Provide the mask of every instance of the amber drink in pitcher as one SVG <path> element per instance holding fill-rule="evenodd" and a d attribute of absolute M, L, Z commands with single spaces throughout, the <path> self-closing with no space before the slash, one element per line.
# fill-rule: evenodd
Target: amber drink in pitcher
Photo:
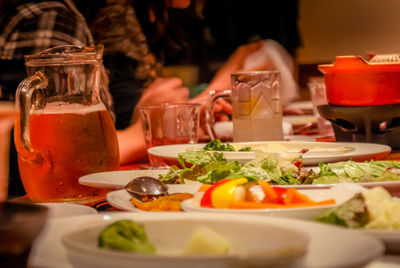
<path fill-rule="evenodd" d="M 34 202 L 63 202 L 88 203 L 103 198 L 107 191 L 81 185 L 78 181 L 79 177 L 91 173 L 114 170 L 119 169 L 119 152 L 117 136 L 113 121 L 109 113 L 100 98 L 100 79 L 102 51 L 102 46 L 92 47 L 61 46 L 46 50 L 35 55 L 26 56 L 26 64 L 29 77 L 22 82 L 17 91 L 16 99 L 20 112 L 16 122 L 15 131 L 15 141 L 18 154 L 18 163 L 22 181 L 29 198 Z"/>

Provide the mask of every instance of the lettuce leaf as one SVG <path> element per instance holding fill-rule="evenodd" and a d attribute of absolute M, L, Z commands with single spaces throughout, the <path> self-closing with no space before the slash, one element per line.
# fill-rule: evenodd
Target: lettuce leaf
<path fill-rule="evenodd" d="M 319 177 L 313 181 L 313 184 L 331 184 L 343 182 L 371 182 L 391 180 L 400 180 L 399 174 L 396 174 L 397 169 L 400 169 L 400 162 L 394 161 L 374 161 L 374 160 L 363 162 L 357 162 L 351 160 L 342 162 L 323 164 L 325 163 L 320 163 L 319 166 L 320 170 Z"/>
<path fill-rule="evenodd" d="M 317 221 L 333 224 L 339 225 L 352 228 L 360 228 L 366 225 L 369 219 L 369 215 L 364 197 L 361 193 L 357 193 L 354 197 L 317 218 Z"/>

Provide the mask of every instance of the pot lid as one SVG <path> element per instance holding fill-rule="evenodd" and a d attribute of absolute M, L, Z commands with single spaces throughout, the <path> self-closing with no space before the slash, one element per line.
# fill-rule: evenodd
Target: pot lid
<path fill-rule="evenodd" d="M 358 72 L 387 72 L 400 71 L 400 54 L 377 54 L 369 61 L 360 56 L 336 56 L 334 64 L 326 64 L 318 65 L 318 69 L 323 73 L 336 72 L 340 72 L 342 71 L 347 72 L 351 71 Z"/>

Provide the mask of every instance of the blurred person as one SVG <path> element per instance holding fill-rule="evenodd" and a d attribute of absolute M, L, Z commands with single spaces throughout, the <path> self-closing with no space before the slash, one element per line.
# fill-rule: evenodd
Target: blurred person
<path fill-rule="evenodd" d="M 297 49 L 301 44 L 300 32 L 298 26 L 298 0 L 261 1 L 255 0 L 249 0 L 245 2 L 238 0 L 228 0 L 210 1 L 200 0 L 200 2 L 204 2 L 202 14 L 211 36 L 215 53 L 214 56 L 218 57 L 223 60 L 227 58 L 239 46 L 254 41 L 271 39 L 276 41 L 285 48 L 290 55 L 295 58 Z M 223 13 L 223 20 L 220 19 Z"/>
<path fill-rule="evenodd" d="M 128 121 L 133 112 L 133 123 L 137 118 L 137 113 L 133 110 L 137 100 L 131 97 L 142 91 L 150 81 L 162 76 L 162 70 L 165 57 L 161 55 L 166 53 L 171 54 L 184 48 L 195 49 L 196 41 L 186 45 L 186 40 L 192 40 L 180 35 L 185 33 L 180 31 L 176 33 L 172 31 L 164 32 L 171 27 L 167 11 L 171 10 L 186 9 L 190 4 L 190 0 L 162 0 L 140 1 L 118 0 L 107 0 L 105 6 L 100 8 L 97 15 L 89 17 L 94 18 L 88 22 L 96 42 L 105 44 L 104 61 L 106 67 L 113 67 L 108 69 L 110 73 L 110 90 L 115 99 L 120 98 L 131 104 L 120 107 L 126 110 L 124 118 L 124 125 L 130 124 Z M 259 49 L 261 44 L 252 44 L 242 47 L 233 55 L 218 75 L 214 77 L 210 89 L 219 90 L 230 88 L 230 72 L 241 69 L 245 56 Z M 208 90 L 201 95 L 189 101 L 203 103 L 203 111 L 208 95 Z M 231 113 L 230 106 L 220 100 L 215 112 L 224 111 Z M 154 26 L 151 35 L 145 34 L 141 25 L 148 27 L 147 22 Z M 165 40 L 155 47 L 150 45 L 158 42 L 156 40 Z M 117 111 L 117 122 L 119 117 Z M 139 17 L 143 18 L 140 22 Z M 146 22 L 142 21 L 145 17 Z"/>
<path fill-rule="evenodd" d="M 110 82 L 109 89 L 115 103 L 114 108 L 116 115 L 116 129 L 124 129 L 137 120 L 137 113 L 135 113 L 135 107 L 139 104 L 157 104 L 163 102 L 186 102 L 188 98 L 187 94 L 181 93 L 188 90 L 182 86 L 182 81 L 176 77 L 169 79 L 160 77 L 160 66 L 151 52 L 147 44 L 147 41 L 137 20 L 134 9 L 128 5 L 129 1 L 121 0 L 108 0 L 102 1 L 89 0 L 77 2 L 77 6 L 83 13 L 88 22 L 90 30 L 93 35 L 95 43 L 100 43 L 104 45 L 103 61 L 106 68 Z"/>
<path fill-rule="evenodd" d="M 199 84 L 191 88 L 191 95 L 199 94 L 202 98 L 211 90 L 221 90 L 230 88 L 230 74 L 237 71 L 252 70 L 277 70 L 281 72 L 282 103 L 285 105 L 298 98 L 298 88 L 296 80 L 297 70 L 295 62 L 296 58 L 296 50 L 301 43 L 297 22 L 298 14 L 298 1 L 287 0 L 283 1 L 252 1 L 244 3 L 239 0 L 214 1 L 200 0 L 151 0 L 147 1 L 132 1 L 137 16 L 152 51 L 156 57 L 164 66 L 187 65 L 195 65 L 199 67 Z M 266 19 L 265 13 L 269 13 Z"/>
<path fill-rule="evenodd" d="M 298 26 L 298 0 L 261 1 L 255 0 L 251 0 L 244 2 L 240 0 L 222 0 L 216 1 L 196 0 L 202 3 L 202 13 L 209 35 L 210 42 L 213 49 L 208 52 L 213 60 L 212 63 L 224 62 L 238 46 L 254 42 L 262 41 L 264 43 L 260 50 L 248 57 L 244 63 L 243 69 L 256 68 L 254 69 L 276 70 L 280 72 L 281 76 L 281 101 L 284 106 L 297 99 L 299 95 L 297 81 L 297 68 L 296 64 L 297 50 L 301 44 L 300 32 Z M 225 18 L 221 21 L 221 14 Z"/>
<path fill-rule="evenodd" d="M 0 76 L 0 80 L 2 91 L 2 98 L 14 101 L 16 89 L 21 81 L 27 77 L 25 65 L 24 55 L 36 53 L 48 48 L 60 45 L 77 45 L 92 44 L 91 36 L 88 31 L 86 24 L 82 17 L 71 9 L 70 2 L 56 1 L 24 1 L 9 0 L 5 1 L 1 1 L 0 12 L 0 63 L 1 69 Z M 25 194 L 21 181 L 18 168 L 17 154 L 14 143 L 13 135 L 11 136 L 10 151 L 9 190 L 9 197 L 18 196 Z M 111 104 L 107 99 L 105 104 Z M 108 96 L 106 93 L 102 96 Z"/>
<path fill-rule="evenodd" d="M 24 55 L 33 54 L 48 48 L 61 45 L 94 45 L 93 37 L 85 19 L 71 0 L 32 1 L 26 0 L 9 0 L 0 2 L 0 64 L 1 68 L 0 81 L 3 99 L 14 100 L 17 86 L 26 76 L 26 70 L 24 64 Z M 140 103 L 144 103 L 186 101 L 189 95 L 187 88 L 183 87 L 180 79 L 159 79 L 149 84 Z M 138 121 L 123 130 L 117 130 L 119 143 L 121 164 L 135 161 L 146 156 L 146 151 L 140 122 Z M 19 175 L 17 160 L 17 156 L 13 139 L 11 139 L 9 197 L 24 195 L 24 191 Z M 107 76 L 103 71 L 101 93 L 103 101 L 112 114 L 112 100 L 107 85 L 108 81 Z M 120 105 L 114 102 L 114 106 Z"/>

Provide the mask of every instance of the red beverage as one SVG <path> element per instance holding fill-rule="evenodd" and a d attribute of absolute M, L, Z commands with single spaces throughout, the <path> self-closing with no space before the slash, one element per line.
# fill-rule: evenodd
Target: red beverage
<path fill-rule="evenodd" d="M 86 203 L 103 198 L 108 191 L 80 185 L 78 181 L 79 177 L 91 173 L 114 170 L 119 169 L 119 150 L 115 127 L 110 115 L 102 104 L 87 106 L 79 104 L 56 103 L 50 103 L 42 110 L 32 110 L 30 117 L 30 142 L 34 152 L 28 152 L 21 143 L 20 134 L 20 122 L 16 122 L 15 138 L 18 154 L 19 169 L 24 187 L 30 199 L 35 202 L 69 202 Z"/>

